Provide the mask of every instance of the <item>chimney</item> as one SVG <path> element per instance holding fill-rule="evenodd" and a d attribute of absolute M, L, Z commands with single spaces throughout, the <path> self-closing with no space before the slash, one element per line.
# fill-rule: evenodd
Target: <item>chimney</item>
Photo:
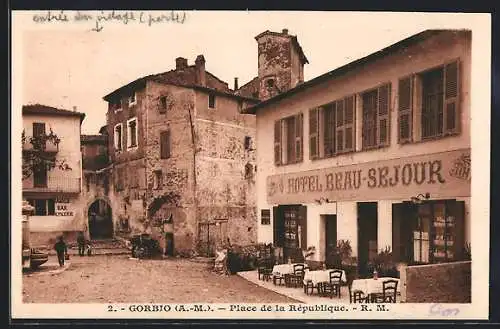
<path fill-rule="evenodd" d="M 77 106 L 73 106 L 73 112 L 77 112 Z"/>
<path fill-rule="evenodd" d="M 283 29 L 282 32 L 282 34 L 287 35 L 288 35 L 288 29 Z"/>
<path fill-rule="evenodd" d="M 188 65 L 187 60 L 186 58 L 185 58 L 180 57 L 176 58 L 176 70 L 181 70 L 186 69 Z"/>
<path fill-rule="evenodd" d="M 234 90 L 236 91 L 238 88 L 238 79 L 236 76 L 234 79 Z"/>
<path fill-rule="evenodd" d="M 205 63 L 205 59 L 203 55 L 198 55 L 195 61 L 196 71 L 196 80 L 199 85 L 205 87 L 206 85 L 206 80 Z"/>

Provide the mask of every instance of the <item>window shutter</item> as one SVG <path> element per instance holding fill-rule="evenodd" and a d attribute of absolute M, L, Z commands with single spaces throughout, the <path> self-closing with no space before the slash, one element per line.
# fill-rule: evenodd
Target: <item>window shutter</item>
<path fill-rule="evenodd" d="M 336 107 L 335 102 L 322 107 L 323 112 L 324 132 L 324 156 L 327 157 L 333 156 L 335 153 L 335 128 L 336 130 L 335 121 L 335 113 Z"/>
<path fill-rule="evenodd" d="M 401 144 L 411 142 L 412 138 L 412 120 L 413 88 L 413 77 L 408 77 L 403 79 L 399 80 L 398 93 L 398 127 L 399 125 L 398 134 L 398 142 Z"/>
<path fill-rule="evenodd" d="M 300 225 L 301 229 L 301 235 L 300 239 L 301 249 L 303 250 L 307 250 L 308 246 L 307 245 L 307 207 L 305 206 L 299 206 L 298 213 L 298 224 Z"/>
<path fill-rule="evenodd" d="M 160 153 L 161 159 L 166 159 L 170 157 L 170 131 L 169 130 L 161 132 L 160 137 Z"/>
<path fill-rule="evenodd" d="M 279 207 L 275 206 L 277 207 L 273 207 L 273 242 L 274 246 L 279 247 L 283 247 L 284 243 L 284 219 L 280 210 Z"/>
<path fill-rule="evenodd" d="M 377 128 L 378 136 L 378 143 L 380 146 L 389 145 L 390 131 L 389 113 L 390 109 L 390 84 L 379 87 L 378 92 L 378 130 Z"/>
<path fill-rule="evenodd" d="M 167 100 L 166 96 L 162 96 L 159 98 L 158 105 L 158 110 L 160 114 L 165 114 L 167 111 Z"/>
<path fill-rule="evenodd" d="M 302 148 L 303 142 L 303 114 L 301 113 L 295 116 L 295 162 L 301 162 L 303 158 L 303 152 Z"/>
<path fill-rule="evenodd" d="M 281 165 L 282 163 L 282 156 L 281 137 L 282 133 L 281 128 L 281 120 L 277 120 L 276 122 L 275 120 L 274 133 L 274 159 L 275 165 Z"/>
<path fill-rule="evenodd" d="M 345 101 L 341 100 L 336 102 L 336 151 L 339 152 L 343 152 L 344 150 L 344 102 Z"/>
<path fill-rule="evenodd" d="M 444 84 L 445 96 L 444 102 L 445 106 L 443 115 L 444 131 L 445 134 L 452 134 L 458 132 L 460 123 L 459 106 L 458 102 L 459 96 L 459 63 L 460 62 L 456 61 L 445 65 L 445 73 Z"/>
<path fill-rule="evenodd" d="M 319 108 L 314 108 L 309 111 L 309 153 L 310 159 L 315 159 L 319 157 Z"/>
<path fill-rule="evenodd" d="M 344 122 L 344 139 L 345 137 L 344 150 L 347 151 L 353 151 L 355 147 L 355 132 L 354 125 L 355 119 L 354 121 L 355 113 L 355 95 L 347 97 L 344 102 L 345 109 Z"/>
<path fill-rule="evenodd" d="M 35 137 L 44 136 L 46 133 L 45 127 L 45 123 L 33 123 L 33 137 Z"/>

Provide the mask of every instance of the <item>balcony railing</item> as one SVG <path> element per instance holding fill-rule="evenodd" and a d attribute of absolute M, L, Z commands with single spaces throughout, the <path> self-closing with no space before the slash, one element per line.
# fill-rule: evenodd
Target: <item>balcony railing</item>
<path fill-rule="evenodd" d="M 52 140 L 46 140 L 45 143 L 45 147 L 44 147 L 40 150 L 35 149 L 33 144 L 28 140 L 26 140 L 23 144 L 23 151 L 33 152 L 38 151 L 40 151 L 50 153 L 57 153 L 59 150 L 59 145 L 54 143 Z"/>
<path fill-rule="evenodd" d="M 63 176 L 53 177 L 48 177 L 46 182 L 42 182 L 35 180 L 32 175 L 30 178 L 23 180 L 23 192 L 56 192 L 77 193 L 81 192 L 81 178 L 67 177 Z"/>

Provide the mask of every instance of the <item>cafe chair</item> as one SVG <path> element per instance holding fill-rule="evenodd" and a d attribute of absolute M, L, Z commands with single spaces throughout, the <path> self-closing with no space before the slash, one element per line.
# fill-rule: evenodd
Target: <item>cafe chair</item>
<path fill-rule="evenodd" d="M 296 288 L 302 286 L 305 273 L 305 269 L 304 271 L 305 265 L 303 264 L 295 264 L 293 267 L 293 272 L 294 273 L 285 275 L 285 284 L 289 287 L 294 287 Z"/>
<path fill-rule="evenodd" d="M 285 277 L 283 275 L 279 274 L 272 274 L 272 280 L 274 285 L 281 285 L 285 283 Z"/>
<path fill-rule="evenodd" d="M 303 282 L 304 293 L 307 295 L 312 295 L 314 291 L 314 286 L 312 280 L 307 280 L 304 284 Z"/>
<path fill-rule="evenodd" d="M 350 303 L 362 303 L 367 302 L 367 297 L 363 292 L 358 290 L 354 291 L 352 291 L 352 283 L 348 285 L 349 291 L 349 295 Z"/>
<path fill-rule="evenodd" d="M 269 280 L 271 279 L 272 271 L 273 266 L 271 261 L 269 260 L 261 260 L 260 262 L 259 260 L 258 273 L 258 279 L 261 280 Z"/>
<path fill-rule="evenodd" d="M 371 302 L 378 303 L 396 303 L 396 299 L 398 282 L 397 280 L 387 280 L 383 282 L 383 286 L 382 293 L 372 294 L 371 298 Z"/>
<path fill-rule="evenodd" d="M 329 295 L 331 299 L 334 295 L 335 296 L 339 298 L 341 297 L 341 285 L 342 271 L 340 270 L 332 270 L 329 274 L 329 282 L 323 282 L 322 287 L 322 295 L 325 296 Z"/>

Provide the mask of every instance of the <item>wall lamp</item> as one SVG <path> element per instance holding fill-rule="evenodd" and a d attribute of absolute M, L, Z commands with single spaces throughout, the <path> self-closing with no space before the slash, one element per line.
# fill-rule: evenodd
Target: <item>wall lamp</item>
<path fill-rule="evenodd" d="M 334 203 L 335 201 L 330 200 L 327 198 L 325 198 L 321 197 L 320 199 L 316 199 L 314 200 L 317 204 L 330 203 Z"/>
<path fill-rule="evenodd" d="M 420 204 L 429 199 L 430 197 L 430 193 L 426 192 L 428 193 L 423 194 L 419 194 L 416 196 L 412 196 L 411 198 L 411 202 L 415 204 Z"/>

